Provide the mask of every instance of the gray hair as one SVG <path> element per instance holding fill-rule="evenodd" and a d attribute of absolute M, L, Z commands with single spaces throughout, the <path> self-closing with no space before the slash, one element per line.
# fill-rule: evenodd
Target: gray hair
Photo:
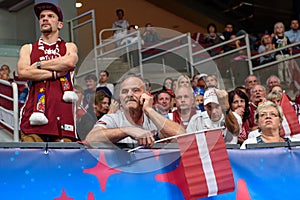
<path fill-rule="evenodd" d="M 259 85 L 255 85 L 251 88 L 250 93 L 252 96 L 254 88 L 259 87 L 257 86 L 261 87 L 264 92 L 267 92 L 266 88 L 262 85 L 258 84 Z"/>
<path fill-rule="evenodd" d="M 182 85 L 178 87 L 175 92 L 175 96 L 179 95 L 178 92 L 178 90 L 182 88 L 187 88 L 185 89 L 189 90 L 189 92 L 192 98 L 195 98 L 194 91 L 192 87 L 190 86 Z"/>
<path fill-rule="evenodd" d="M 125 80 L 129 78 L 137 78 L 141 80 L 142 81 L 144 90 L 146 90 L 145 80 L 139 75 L 138 75 L 134 73 L 130 73 L 125 75 L 121 78 L 121 84 L 119 85 L 122 85 Z"/>
<path fill-rule="evenodd" d="M 271 75 L 266 81 L 266 85 L 268 85 L 270 79 L 272 78 L 276 78 L 279 84 L 280 82 L 279 76 L 278 78 L 276 75 Z"/>

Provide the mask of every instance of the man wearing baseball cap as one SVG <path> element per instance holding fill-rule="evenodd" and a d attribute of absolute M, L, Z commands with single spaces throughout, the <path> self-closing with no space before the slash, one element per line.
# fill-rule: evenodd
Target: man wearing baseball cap
<path fill-rule="evenodd" d="M 225 112 L 228 107 L 228 105 L 227 101 L 228 95 L 226 91 L 213 88 L 212 88 L 205 90 L 204 97 L 204 104 L 205 112 L 201 112 L 194 115 L 191 119 L 188 125 L 187 130 L 188 133 L 193 132 L 197 132 L 206 129 L 220 128 L 223 127 L 222 132 L 226 143 L 232 143 L 237 144 L 237 135 L 232 134 L 229 130 L 233 127 L 227 127 L 225 123 L 225 118 L 223 113 Z M 234 124 L 229 125 L 234 127 Z"/>
<path fill-rule="evenodd" d="M 75 131 L 73 111 L 73 104 L 77 98 L 73 91 L 72 73 L 78 60 L 77 52 L 77 48 L 74 43 L 66 42 L 59 37 L 59 32 L 63 27 L 63 15 L 61 9 L 52 3 L 44 2 L 35 5 L 34 10 L 35 14 L 39 20 L 39 27 L 41 32 L 41 36 L 35 43 L 22 46 L 20 52 L 20 57 L 18 63 L 18 74 L 20 78 L 25 79 L 31 82 L 30 89 L 27 99 L 21 113 L 21 121 L 20 125 L 21 131 L 21 140 L 25 142 L 52 142 L 63 141 L 67 142 L 74 141 L 75 137 Z"/>

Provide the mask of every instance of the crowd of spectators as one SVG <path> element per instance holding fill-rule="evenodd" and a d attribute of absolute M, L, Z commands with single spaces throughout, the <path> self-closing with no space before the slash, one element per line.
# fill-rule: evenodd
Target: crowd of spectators
<path fill-rule="evenodd" d="M 151 94 L 151 90 L 145 90 L 151 87 L 149 80 L 145 80 L 142 87 L 146 95 L 154 100 L 151 104 L 154 111 L 163 117 L 178 124 L 188 132 L 196 132 L 221 127 L 224 139 L 227 144 L 241 144 L 242 148 L 246 148 L 246 144 L 255 143 L 278 142 L 297 140 L 297 137 L 293 137 L 285 131 L 283 129 L 281 124 L 284 120 L 284 113 L 281 108 L 283 104 L 288 105 L 294 109 L 294 116 L 298 122 L 292 126 L 300 126 L 300 105 L 293 100 L 282 98 L 286 94 L 282 88 L 280 79 L 276 75 L 272 75 L 267 79 L 265 87 L 255 75 L 250 75 L 245 79 L 245 84 L 228 91 L 219 88 L 219 82 L 217 76 L 213 74 L 198 73 L 191 77 L 185 75 L 181 75 L 176 78 L 167 77 L 161 84 L 163 88 Z M 100 92 L 107 95 L 107 102 L 100 100 L 103 107 L 107 108 L 101 114 L 97 113 L 96 105 L 99 104 L 94 96 L 88 105 L 87 110 L 93 112 L 94 119 L 89 119 L 90 125 L 82 137 L 87 137 L 88 142 L 105 141 L 103 137 L 97 136 L 96 132 L 102 132 L 104 127 L 105 129 L 111 127 L 106 123 L 112 123 L 106 114 L 124 112 L 124 106 L 129 106 L 120 100 L 108 95 L 103 91 Z M 151 138 L 145 142 L 133 137 L 130 132 L 125 134 L 121 134 L 116 138 L 110 140 L 114 142 L 125 142 L 129 140 L 122 140 L 130 136 L 131 142 L 137 140 L 141 145 L 145 144 L 151 146 L 153 142 Z M 133 90 L 131 94 L 126 90 L 126 94 L 123 100 L 131 99 L 138 102 Z M 119 102 L 121 106 L 118 104 L 112 105 L 112 101 Z M 176 87 L 173 89 L 172 85 L 176 79 Z M 129 118 L 127 123 L 135 125 Z M 130 87 L 129 83 L 121 87 Z M 120 97 L 124 92 L 121 88 Z M 94 92 L 94 95 L 99 95 L 99 92 Z M 99 124 L 93 128 L 92 124 Z M 88 111 L 85 116 L 90 115 Z M 78 106 L 79 109 L 85 106 Z M 87 126 L 79 125 L 82 128 Z M 143 80 L 140 77 L 136 79 Z M 113 119 L 116 116 L 112 114 Z M 118 124 L 113 125 L 118 127 Z"/>
<path fill-rule="evenodd" d="M 229 144 L 239 144 L 246 148 L 245 144 L 254 143 L 279 142 L 289 141 L 295 139 L 283 129 L 284 111 L 280 108 L 283 104 L 291 106 L 295 111 L 293 115 L 299 122 L 292 126 L 300 126 L 300 114 L 299 95 L 294 99 L 289 98 L 281 85 L 288 83 L 293 86 L 294 91 L 300 91 L 300 70 L 295 60 L 278 62 L 278 74 L 270 75 L 265 85 L 262 84 L 258 77 L 251 73 L 245 80 L 244 85 L 240 85 L 228 91 L 220 88 L 217 74 L 208 74 L 204 71 L 193 76 L 183 75 L 176 77 L 166 77 L 160 90 L 152 93 L 151 88 L 151 81 L 143 79 L 137 76 L 129 76 L 121 81 L 120 98 L 116 98 L 114 84 L 108 83 L 109 72 L 105 70 L 100 72 L 98 77 L 94 74 L 90 74 L 85 77 L 85 88 L 75 84 L 74 90 L 78 97 L 76 104 L 76 132 L 79 140 L 86 140 L 90 142 L 109 140 L 113 142 L 127 141 L 134 142 L 147 146 L 152 146 L 155 139 L 180 134 L 184 132 L 196 132 L 221 127 L 225 142 Z M 290 44 L 300 42 L 299 21 L 293 19 L 290 26 L 292 30 L 286 31 L 283 23 L 279 22 L 274 25 L 274 33 L 261 35 L 261 38 L 257 38 L 260 42 L 257 49 L 258 53 L 265 53 L 280 48 L 280 50 L 260 57 L 259 63 L 263 64 L 277 60 L 281 60 L 288 57 L 300 47 L 282 48 Z M 215 24 L 211 23 L 207 27 L 207 32 L 200 38 L 198 34 L 196 41 L 207 46 L 216 45 L 245 33 L 243 30 L 236 32 L 232 23 L 225 24 L 224 32 L 218 32 Z M 113 23 L 113 28 L 120 28 L 114 32 L 116 39 L 122 37 L 126 34 L 136 30 L 136 25 L 130 25 L 128 21 L 124 19 L 124 12 L 121 8 L 116 11 L 118 19 Z M 144 32 L 140 35 L 144 43 L 160 42 L 161 38 L 151 23 L 147 23 Z M 238 48 L 244 41 L 237 40 L 221 47 L 208 51 L 212 56 Z M 0 72 L 0 80 L 14 81 L 10 77 L 10 68 L 6 65 L 2 65 Z M 110 131 L 105 129 L 113 129 L 123 125 L 116 122 L 121 122 L 126 125 L 126 129 L 114 130 Z M 129 101 L 136 102 L 136 106 L 128 105 Z M 156 127 L 154 134 L 148 129 Z M 140 129 L 147 127 L 146 133 Z M 149 124 L 144 123 L 147 118 Z M 137 38 L 131 38 L 132 41 Z M 140 130 L 139 134 L 135 132 Z M 103 133 L 102 137 L 99 132 Z"/>

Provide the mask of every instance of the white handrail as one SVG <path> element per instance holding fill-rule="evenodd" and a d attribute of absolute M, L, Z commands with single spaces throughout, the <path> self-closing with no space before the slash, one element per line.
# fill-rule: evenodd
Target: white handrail
<path fill-rule="evenodd" d="M 0 79 L 0 85 L 3 85 L 12 87 L 12 89 L 13 93 L 12 96 L 13 97 L 2 94 L 0 94 L 0 96 L 8 100 L 13 102 L 13 108 L 12 112 L 13 118 L 13 123 L 11 124 L 6 123 L 3 119 L 0 119 L 0 122 L 13 131 L 13 138 L 14 142 L 19 142 L 19 116 L 18 97 L 18 88 L 17 84 L 13 82 L 11 83 L 7 81 L 3 80 Z M 5 109 L 0 106 L 0 111 L 2 111 Z"/>

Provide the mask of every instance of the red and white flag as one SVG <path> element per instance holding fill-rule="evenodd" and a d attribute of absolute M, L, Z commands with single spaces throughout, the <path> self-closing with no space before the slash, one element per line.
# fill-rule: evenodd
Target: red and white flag
<path fill-rule="evenodd" d="M 177 139 L 179 146 L 186 179 L 188 187 L 189 195 L 189 199 L 193 199 L 207 197 L 233 191 L 235 186 L 231 167 L 222 133 L 220 128 L 220 130 L 208 131 L 208 132 L 184 136 Z"/>
<path fill-rule="evenodd" d="M 283 135 L 287 136 L 291 136 L 300 133 L 300 126 L 297 115 L 288 98 L 286 94 L 284 93 L 283 92 L 282 99 L 280 105 L 283 111 L 284 117 L 282 124 L 282 129 Z"/>

